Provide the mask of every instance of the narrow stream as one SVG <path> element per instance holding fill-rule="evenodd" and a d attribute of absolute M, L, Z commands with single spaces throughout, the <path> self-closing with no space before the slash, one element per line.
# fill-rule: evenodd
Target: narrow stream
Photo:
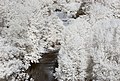
<path fill-rule="evenodd" d="M 54 78 L 56 77 L 53 76 L 54 71 L 55 73 L 55 68 L 58 67 L 57 59 L 58 51 L 53 51 L 55 52 L 51 52 L 49 53 L 43 54 L 42 59 L 40 59 L 40 63 L 31 63 L 31 65 L 28 69 L 27 72 L 30 76 L 30 77 L 34 79 L 34 81 L 56 81 L 58 80 Z"/>

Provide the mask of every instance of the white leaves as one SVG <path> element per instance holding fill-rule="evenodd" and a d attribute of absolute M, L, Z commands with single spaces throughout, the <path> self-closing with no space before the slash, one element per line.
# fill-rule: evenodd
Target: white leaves
<path fill-rule="evenodd" d="M 89 13 L 85 16 L 81 16 L 78 18 L 74 20 L 64 28 L 63 37 L 63 43 L 60 50 L 59 58 L 58 63 L 59 61 L 59 67 L 55 70 L 59 72 L 55 75 L 61 80 L 70 80 L 74 81 L 75 80 L 79 80 L 79 79 L 84 81 L 85 78 L 87 78 L 87 80 L 92 79 L 100 81 L 106 80 L 115 81 L 119 81 L 120 78 L 118 77 L 120 73 L 119 67 L 120 65 L 120 61 L 118 58 L 120 57 L 119 52 L 119 33 L 120 23 L 119 25 L 120 20 L 113 16 L 115 14 L 113 10 L 115 10 L 106 4 L 109 4 L 107 3 L 106 3 L 103 5 L 101 0 L 99 0 L 95 2 L 97 3 L 88 4 L 90 5 L 90 10 L 86 12 L 88 12 Z M 93 63 L 91 63 L 91 65 L 88 64 L 89 58 L 90 57 L 92 57 Z M 110 5 L 114 5 L 111 3 L 110 1 Z M 78 71 L 78 75 L 77 73 Z"/>
<path fill-rule="evenodd" d="M 23 73 L 23 70 L 25 70 L 31 65 L 28 63 L 33 62 L 37 62 L 38 64 L 38 59 L 40 59 L 43 52 L 44 53 L 45 53 L 47 49 L 52 50 L 57 48 L 58 50 L 58 47 L 56 43 L 59 43 L 61 40 L 61 33 L 63 25 L 62 26 L 61 22 L 58 17 L 55 16 L 57 15 L 51 14 L 52 10 L 52 8 L 50 11 L 51 6 L 53 3 L 53 1 L 51 0 L 11 0 L 3 0 L 5 1 L 0 1 L 0 7 L 4 8 L 2 9 L 4 10 L 0 10 L 0 13 L 4 13 L 4 15 L 0 15 L 1 17 L 0 18 L 5 18 L 6 21 L 9 21 L 4 24 L 8 26 L 9 27 L 5 27 L 1 30 L 0 39 L 0 54 L 1 52 L 0 59 L 0 65 L 1 63 L 0 72 L 0 78 L 5 78 L 5 76 L 8 80 L 12 80 L 9 78 L 13 77 L 13 79 L 17 78 L 17 74 L 19 78 L 22 74 L 19 73 Z M 25 78 L 25 75 L 24 77 L 21 78 Z M 52 48 L 54 49 L 49 49 Z"/>
<path fill-rule="evenodd" d="M 61 49 L 59 53 L 60 53 L 59 56 L 59 68 L 62 73 L 60 75 L 56 75 L 58 76 L 65 77 L 61 79 L 65 80 L 79 80 L 77 79 L 83 80 L 85 78 L 86 74 L 85 70 L 87 67 L 87 56 L 89 55 L 87 51 L 85 50 L 90 49 L 86 46 L 85 46 L 88 41 L 91 42 L 88 40 L 91 34 L 90 35 L 91 31 L 91 28 L 89 23 L 84 19 L 77 18 L 79 19 L 74 20 L 72 24 L 68 25 L 65 29 L 63 35 L 64 33 L 64 39 L 66 39 L 62 41 L 64 41 L 62 47 L 61 45 Z M 58 78 L 59 80 L 59 77 Z"/>
<path fill-rule="evenodd" d="M 83 80 L 87 77 L 91 76 L 93 74 L 92 78 L 96 78 L 99 81 L 106 80 L 115 81 L 119 81 L 120 71 L 119 69 L 120 65 L 120 57 L 119 53 L 120 43 L 119 41 L 120 37 L 120 30 L 119 10 L 120 12 L 119 5 L 120 0 L 63 0 L 56 1 L 50 0 L 3 0 L 5 1 L 0 0 L 0 18 L 5 18 L 5 25 L 9 27 L 3 27 L 0 33 L 0 67 L 0 78 L 7 77 L 17 72 L 21 77 L 24 73 L 19 74 L 20 71 L 28 68 L 30 62 L 37 62 L 41 57 L 41 53 L 45 53 L 48 50 L 55 50 L 60 48 L 60 43 L 62 43 L 58 58 L 59 66 L 56 70 L 56 75 L 60 81 L 71 80 Z M 75 14 L 79 7 L 82 1 L 90 3 L 85 6 L 86 12 L 85 16 L 81 15 L 76 19 L 72 19 L 71 16 Z M 91 56 L 95 64 L 92 66 L 88 65 Z M 61 12 L 55 13 L 55 9 L 59 8 Z M 88 67 L 90 67 L 91 72 L 87 71 Z M 63 21 L 67 21 L 66 23 Z"/>

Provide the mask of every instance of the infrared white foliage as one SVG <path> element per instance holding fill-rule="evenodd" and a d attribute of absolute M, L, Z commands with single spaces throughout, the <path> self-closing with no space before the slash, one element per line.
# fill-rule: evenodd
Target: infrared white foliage
<path fill-rule="evenodd" d="M 26 79 L 27 74 L 22 76 L 20 75 L 24 74 L 23 72 L 30 66 L 30 62 L 38 62 L 38 59 L 40 59 L 42 54 L 43 53 L 47 52 L 47 49 L 59 49 L 59 47 L 55 44 L 58 43 L 61 41 L 61 32 L 63 28 L 62 22 L 60 20 L 56 15 L 52 14 L 53 12 L 51 5 L 53 4 L 53 1 L 51 0 L 11 0 L 0 0 L 0 16 L 1 20 L 0 27 L 0 78 L 4 78 L 10 81 L 13 80 L 13 81 L 17 81 L 24 80 L 25 77 Z"/>
<path fill-rule="evenodd" d="M 94 80 L 101 81 L 119 81 L 120 79 L 120 55 L 119 39 L 120 35 L 119 34 L 120 25 L 119 12 L 120 8 L 119 4 L 120 2 L 119 0 L 95 0 L 96 1 L 92 0 L 93 1 L 85 0 L 87 1 L 90 8 L 86 10 L 87 14 L 85 15 L 81 15 L 76 19 L 72 20 L 72 23 L 68 24 L 64 29 L 63 34 L 63 42 L 61 46 L 60 52 L 58 59 L 59 67 L 55 70 L 57 71 L 56 75 L 59 80 L 62 81 L 79 81 L 77 80 L 84 81 Z M 67 4 L 74 3 L 72 1 Z M 73 7 L 73 5 L 70 6 Z"/>
<path fill-rule="evenodd" d="M 18 81 L 28 79 L 29 75 L 23 72 L 30 66 L 30 62 L 38 62 L 38 59 L 40 59 L 43 52 L 44 54 L 48 50 L 55 50 L 60 48 L 58 59 L 59 66 L 56 70 L 55 76 L 60 81 L 83 81 L 87 80 L 87 81 L 91 80 L 102 81 L 120 81 L 120 43 L 120 0 L 0 0 L 0 77 L 2 81 L 2 77 L 3 78 L 9 81 Z M 79 13 L 79 17 L 75 17 L 79 10 L 82 3 L 87 3 L 80 9 L 84 9 L 84 15 Z M 61 43 L 61 48 L 59 47 Z M 33 81 L 33 79 L 30 80 Z"/>

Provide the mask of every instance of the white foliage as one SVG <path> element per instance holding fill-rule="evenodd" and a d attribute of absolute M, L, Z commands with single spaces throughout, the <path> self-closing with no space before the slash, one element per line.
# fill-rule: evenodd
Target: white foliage
<path fill-rule="evenodd" d="M 120 50 L 119 40 L 120 34 L 120 12 L 120 0 L 0 0 L 0 78 L 5 78 L 10 80 L 8 81 L 17 81 L 26 79 L 30 76 L 23 72 L 25 70 L 30 66 L 29 63 L 32 62 L 37 62 L 41 57 L 41 53 L 45 53 L 48 50 L 52 50 L 59 49 L 59 42 L 62 44 L 61 47 L 58 58 L 59 67 L 56 70 L 55 74 L 59 81 L 76 81 L 80 80 L 85 81 L 86 78 L 88 81 L 91 79 L 99 81 L 120 81 Z M 87 3 L 84 8 L 86 9 L 86 15 L 79 15 L 79 17 L 75 19 L 71 17 L 76 14 L 80 7 L 83 2 Z M 60 12 L 55 12 L 55 9 L 60 9 Z M 14 78 L 18 75 L 17 79 Z M 33 79 L 30 80 L 33 81 Z"/>
<path fill-rule="evenodd" d="M 79 18 L 77 19 L 71 24 L 64 29 L 65 30 L 63 36 L 64 37 L 63 40 L 64 42 L 62 46 L 61 47 L 59 58 L 59 69 L 58 67 L 57 71 L 60 71 L 61 74 L 60 75 L 58 74 L 61 78 L 59 79 L 63 81 L 67 80 L 71 80 L 73 81 L 80 80 L 84 80 L 84 79 L 86 75 L 85 69 L 87 68 L 87 58 L 89 57 L 89 53 L 85 50 L 88 50 L 89 49 L 89 45 L 87 44 L 89 44 L 91 40 L 90 39 L 91 36 L 90 36 L 92 32 L 91 30 L 91 26 L 85 19 Z M 75 23 L 78 22 L 80 23 Z"/>
<path fill-rule="evenodd" d="M 2 19 L 4 19 L 4 26 L 2 25 L 0 25 L 2 29 L 0 29 L 1 33 L 0 34 L 0 67 L 0 78 L 5 78 L 9 80 L 13 80 L 15 81 L 15 78 L 19 78 L 22 74 L 23 71 L 27 69 L 30 65 L 30 61 L 33 62 L 38 62 L 38 58 L 39 60 L 41 58 L 41 54 L 47 51 L 47 49 L 51 49 L 49 48 L 55 49 L 59 49 L 59 48 L 56 43 L 59 43 L 61 40 L 61 31 L 63 26 L 62 23 L 56 15 L 52 14 L 52 8 L 51 6 L 53 2 L 52 0 L 9 0 L 1 0 L 0 3 L 0 13 L 3 15 L 0 15 L 1 20 Z M 21 80 L 22 79 L 23 79 L 27 76 L 22 76 Z M 51 9 L 51 10 L 49 9 L 50 7 Z M 18 77 L 15 76 L 19 75 L 18 76 Z"/>
<path fill-rule="evenodd" d="M 119 13 L 119 5 L 118 7 L 119 0 L 111 0 L 113 1 L 107 0 L 109 1 L 103 0 L 96 0 L 89 4 L 88 4 L 90 7 L 87 12 L 88 14 L 85 16 L 81 16 L 74 20 L 72 20 L 72 24 L 68 24 L 64 29 L 63 34 L 63 42 L 61 46 L 60 53 L 58 58 L 59 66 L 56 70 L 57 71 L 56 75 L 59 80 L 62 81 L 79 81 L 77 80 L 85 81 L 85 77 L 87 81 L 88 81 L 91 79 L 99 81 L 119 81 L 120 79 L 120 61 L 119 48 L 120 50 L 119 43 L 119 32 L 120 26 L 119 22 L 120 22 L 118 11 Z M 115 13 L 116 11 L 117 13 L 117 14 Z M 103 3 L 104 1 L 104 5 Z"/>

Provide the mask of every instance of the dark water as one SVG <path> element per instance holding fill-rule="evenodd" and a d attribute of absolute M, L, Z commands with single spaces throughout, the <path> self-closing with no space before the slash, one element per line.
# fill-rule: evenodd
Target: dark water
<path fill-rule="evenodd" d="M 31 63 L 31 65 L 27 71 L 27 72 L 30 76 L 30 77 L 34 79 L 34 81 L 56 81 L 58 80 L 54 78 L 56 77 L 53 76 L 54 71 L 55 73 L 55 68 L 58 67 L 57 59 L 58 51 L 54 52 L 43 54 L 42 59 L 40 59 L 40 63 L 35 64 L 37 63 Z"/>

